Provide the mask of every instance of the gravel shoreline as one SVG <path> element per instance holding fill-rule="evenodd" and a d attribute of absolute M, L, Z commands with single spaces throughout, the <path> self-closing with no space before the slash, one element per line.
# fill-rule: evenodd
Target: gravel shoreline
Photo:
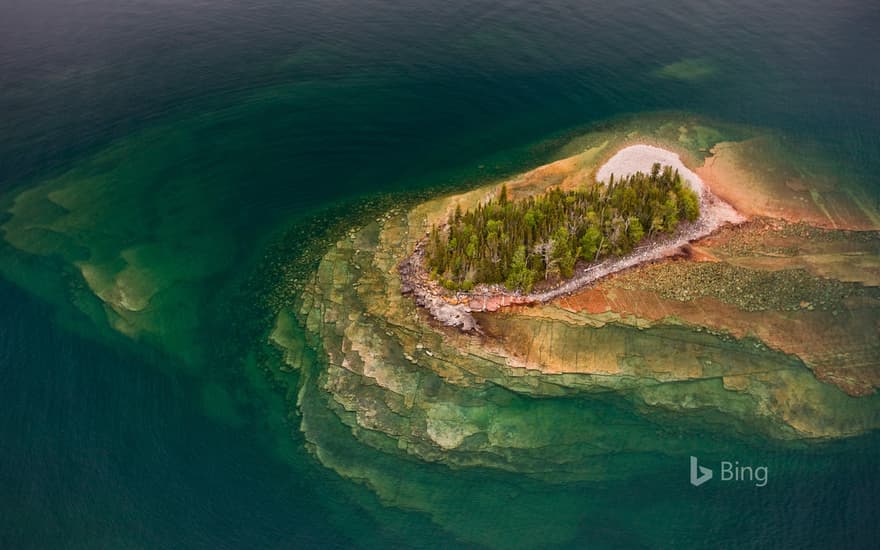
<path fill-rule="evenodd" d="M 596 180 L 605 181 L 613 174 L 619 178 L 639 171 L 648 173 L 655 162 L 678 169 L 683 179 L 698 195 L 700 204 L 700 217 L 693 223 L 682 223 L 675 234 L 644 243 L 626 256 L 608 259 L 579 268 L 574 276 L 554 288 L 527 294 L 511 291 L 499 285 L 478 285 L 472 292 L 459 292 L 452 295 L 429 277 L 424 265 L 424 239 L 418 242 L 413 253 L 399 265 L 403 293 L 413 295 L 418 305 L 426 309 L 434 319 L 445 325 L 459 328 L 464 331 L 481 331 L 471 312 L 494 311 L 512 305 L 524 305 L 548 302 L 559 297 L 569 295 L 611 274 L 645 263 L 676 254 L 684 245 L 707 236 L 726 224 L 737 224 L 746 220 L 730 206 L 713 194 L 699 177 L 684 165 L 676 153 L 650 145 L 633 145 L 620 150 L 597 171 Z"/>

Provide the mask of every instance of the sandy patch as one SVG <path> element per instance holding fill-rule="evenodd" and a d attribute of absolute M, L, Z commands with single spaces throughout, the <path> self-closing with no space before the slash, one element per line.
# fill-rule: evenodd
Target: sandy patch
<path fill-rule="evenodd" d="M 739 143 L 721 142 L 712 149 L 712 156 L 707 157 L 703 166 L 694 170 L 701 181 L 709 187 L 714 194 L 748 217 L 765 216 L 783 219 L 794 223 L 803 222 L 820 227 L 833 229 L 872 230 L 880 229 L 880 214 L 867 200 L 844 188 L 836 182 L 818 178 L 806 178 L 796 175 L 794 167 L 782 163 L 778 166 L 763 166 L 761 170 L 749 163 L 750 152 L 763 146 L 759 139 Z"/>

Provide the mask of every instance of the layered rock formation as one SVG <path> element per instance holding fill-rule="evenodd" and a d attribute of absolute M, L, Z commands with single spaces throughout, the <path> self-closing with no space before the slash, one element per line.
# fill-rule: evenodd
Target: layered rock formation
<path fill-rule="evenodd" d="M 842 215 L 830 230 L 777 217 L 756 217 L 743 226 L 725 229 L 686 248 L 679 257 L 636 267 L 574 294 L 541 305 L 504 307 L 494 312 L 473 313 L 483 333 L 467 333 L 437 323 L 403 291 L 397 267 L 433 223 L 443 220 L 455 206 L 470 207 L 498 189 L 492 184 L 465 194 L 428 201 L 408 212 L 395 211 L 351 233 L 328 252 L 293 312 L 322 359 L 306 369 L 299 398 L 303 429 L 321 460 L 341 473 L 373 483 L 381 495 L 400 504 L 400 500 L 370 476 L 381 476 L 369 466 L 346 458 L 353 451 L 338 449 L 340 439 L 327 437 L 330 422 L 359 445 L 387 455 L 461 468 L 478 466 L 518 472 L 548 480 L 606 478 L 639 473 L 640 456 L 654 453 L 681 454 L 699 445 L 704 434 L 712 433 L 732 441 L 754 438 L 773 444 L 850 436 L 880 428 L 878 328 L 880 324 L 880 239 L 875 231 L 850 232 Z M 587 181 L 601 163 L 624 144 L 647 136 L 626 133 L 624 138 L 598 137 L 579 153 L 506 182 L 513 197 Z M 678 150 L 693 163 L 712 144 L 690 144 L 686 138 L 703 127 L 680 128 L 678 144 L 673 144 L 658 130 L 646 138 Z M 283 345 L 286 329 L 280 322 L 273 337 Z M 713 173 L 717 188 L 736 186 Z M 852 226 L 863 229 L 867 214 Z"/>

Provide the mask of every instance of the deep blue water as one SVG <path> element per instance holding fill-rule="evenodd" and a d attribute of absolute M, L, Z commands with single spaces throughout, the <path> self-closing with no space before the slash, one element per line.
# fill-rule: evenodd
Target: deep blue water
<path fill-rule="evenodd" d="M 61 175 L 114 144 L 151 171 L 115 175 L 114 184 L 148 196 L 173 193 L 176 186 L 200 191 L 173 204 L 224 249 L 207 246 L 193 254 L 229 259 L 191 293 L 201 321 L 194 333 L 207 351 L 184 369 L 178 357 L 153 343 L 108 338 L 62 305 L 51 305 L 5 282 L 0 283 L 0 548 L 257 548 L 443 546 L 462 544 L 420 514 L 383 508 L 369 491 L 340 479 L 306 453 L 300 433 L 285 426 L 278 395 L 244 388 L 240 353 L 261 328 L 229 327 L 229 312 L 261 319 L 259 308 L 240 310 L 270 241 L 293 220 L 310 228 L 305 241 L 325 229 L 318 216 L 340 217 L 346 205 L 422 188 L 460 186 L 489 172 L 510 173 L 543 159 L 544 150 L 529 145 L 622 115 L 673 109 L 775 130 L 819 144 L 849 172 L 876 187 L 880 156 L 880 3 L 866 1 L 808 2 L 745 1 L 607 2 L 548 1 L 350 2 L 99 0 L 5 0 L 0 6 L 0 190 L 5 193 Z M 768 494 L 715 492 L 680 515 L 663 507 L 681 502 L 656 496 L 674 482 L 611 484 L 588 498 L 605 504 L 605 516 L 583 526 L 571 545 L 604 547 L 697 546 L 871 547 L 878 539 L 877 437 L 869 436 L 818 456 Z M 240 391 L 235 412 L 203 402 L 208 385 Z M 700 73 L 658 77 L 663 67 L 685 60 Z M 742 509 L 740 517 L 712 517 L 713 511 Z"/>

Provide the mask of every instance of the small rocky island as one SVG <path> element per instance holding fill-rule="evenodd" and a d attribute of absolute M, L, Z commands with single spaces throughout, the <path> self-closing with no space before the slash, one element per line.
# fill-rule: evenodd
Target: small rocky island
<path fill-rule="evenodd" d="M 725 223 L 743 221 L 731 207 L 710 193 L 697 176 L 685 168 L 675 153 L 648 144 L 624 147 L 596 172 L 595 180 L 571 189 L 553 187 L 541 194 L 527 194 L 517 200 L 511 199 L 506 183 L 473 207 L 463 211 L 458 203 L 442 225 L 435 224 L 400 267 L 404 293 L 413 293 L 418 304 L 426 308 L 437 321 L 466 330 L 480 330 L 470 313 L 476 311 L 493 311 L 508 305 L 546 302 L 585 287 L 606 275 L 674 253 L 689 241 L 707 236 Z"/>
<path fill-rule="evenodd" d="M 302 435 L 318 461 L 342 476 L 364 484 L 386 504 L 421 511 L 451 531 L 467 525 L 468 503 L 453 480 L 494 470 L 560 484 L 589 480 L 644 479 L 646 457 L 684 462 L 693 449 L 710 443 L 721 458 L 742 441 L 774 449 L 803 448 L 880 429 L 880 340 L 880 216 L 870 200 L 847 186 L 837 173 L 804 173 L 803 156 L 771 132 L 667 115 L 624 122 L 577 137 L 559 150 L 559 159 L 500 181 L 394 208 L 353 228 L 328 249 L 291 307 L 280 311 L 270 337 L 287 362 L 276 379 L 298 381 L 290 389 Z M 572 278 L 535 282 L 530 293 L 500 284 L 477 283 L 471 291 L 446 289 L 424 264 L 433 227 L 441 228 L 458 209 L 463 214 L 500 199 L 502 183 L 510 203 L 583 189 L 594 183 L 650 170 L 655 163 L 672 167 L 699 198 L 699 218 L 634 244 L 631 252 L 575 266 Z M 509 505 L 506 495 L 498 511 L 520 521 L 536 510 Z M 436 320 L 436 312 L 460 316 L 456 327 Z M 510 522 L 502 522 L 486 541 L 508 533 Z M 687 244 L 690 256 L 677 254 Z"/>

